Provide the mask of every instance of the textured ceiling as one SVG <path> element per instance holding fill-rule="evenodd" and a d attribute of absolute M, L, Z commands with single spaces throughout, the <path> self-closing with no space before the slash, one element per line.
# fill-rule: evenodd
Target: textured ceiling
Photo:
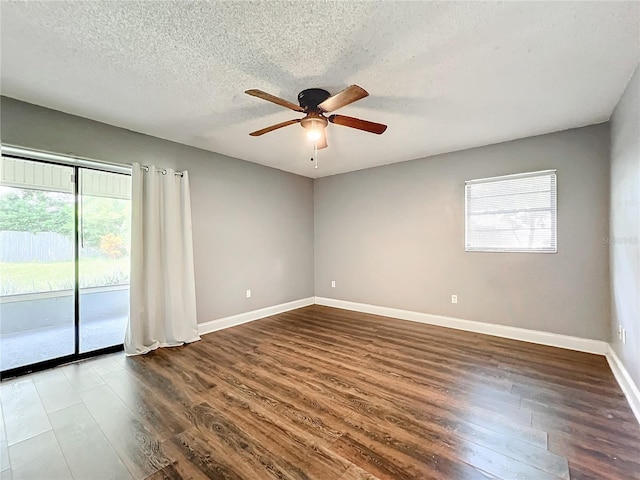
<path fill-rule="evenodd" d="M 1 2 L 1 94 L 158 137 L 312 177 L 323 176 L 607 121 L 640 58 L 640 2 L 632 2 L 260 2 L 124 2 Z M 309 162 L 311 147 L 298 124 L 258 137 L 249 137 L 248 132 L 302 115 L 242 93 L 254 87 L 295 102 L 301 89 L 319 86 L 335 93 L 351 84 L 363 86 L 371 95 L 336 112 L 389 125 L 382 137 L 335 125 L 328 125 L 329 148 L 320 151 L 319 170 Z"/>

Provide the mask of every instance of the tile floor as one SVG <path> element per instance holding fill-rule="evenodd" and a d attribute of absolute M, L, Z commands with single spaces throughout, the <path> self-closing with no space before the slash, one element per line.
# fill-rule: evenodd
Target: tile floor
<path fill-rule="evenodd" d="M 120 479 L 144 478 L 147 474 L 119 454 L 119 424 L 126 416 L 119 417 L 118 421 L 111 421 L 110 417 L 114 408 L 125 411 L 127 407 L 107 382 L 109 377 L 123 372 L 125 355 L 117 353 L 1 382 L 0 389 L 1 416 L 0 421 L 0 480 L 99 479 L 103 478 Z"/>

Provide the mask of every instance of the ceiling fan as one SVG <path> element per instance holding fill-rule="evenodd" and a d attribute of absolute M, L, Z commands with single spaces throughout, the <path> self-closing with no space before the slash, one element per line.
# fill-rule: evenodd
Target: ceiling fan
<path fill-rule="evenodd" d="M 245 93 L 274 103 L 292 110 L 306 114 L 303 118 L 285 121 L 250 133 L 251 136 L 259 136 L 280 128 L 298 123 L 304 128 L 308 130 L 307 135 L 309 139 L 315 142 L 318 149 L 327 148 L 327 144 L 325 128 L 330 123 L 349 127 L 380 135 L 387 129 L 386 125 L 347 116 L 333 114 L 327 117 L 325 114 L 346 106 L 369 95 L 364 89 L 356 85 L 352 85 L 332 96 L 325 89 L 315 88 L 303 90 L 298 95 L 298 105 L 260 90 L 254 89 L 245 91 Z"/>

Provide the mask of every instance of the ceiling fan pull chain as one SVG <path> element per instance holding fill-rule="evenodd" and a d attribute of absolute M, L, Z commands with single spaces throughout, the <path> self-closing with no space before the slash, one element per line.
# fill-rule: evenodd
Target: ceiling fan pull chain
<path fill-rule="evenodd" d="M 314 168 L 317 169 L 318 167 L 318 156 L 317 141 L 314 141 L 313 146 L 314 150 L 314 154 L 313 158 L 315 159 L 315 164 Z"/>

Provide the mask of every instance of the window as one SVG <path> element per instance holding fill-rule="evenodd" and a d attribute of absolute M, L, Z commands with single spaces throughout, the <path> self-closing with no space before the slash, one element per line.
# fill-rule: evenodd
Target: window
<path fill-rule="evenodd" d="M 465 251 L 502 252 L 532 252 L 555 253 L 557 249 L 556 219 L 557 215 L 556 194 L 556 175 L 555 170 L 544 171 L 465 181 Z"/>

